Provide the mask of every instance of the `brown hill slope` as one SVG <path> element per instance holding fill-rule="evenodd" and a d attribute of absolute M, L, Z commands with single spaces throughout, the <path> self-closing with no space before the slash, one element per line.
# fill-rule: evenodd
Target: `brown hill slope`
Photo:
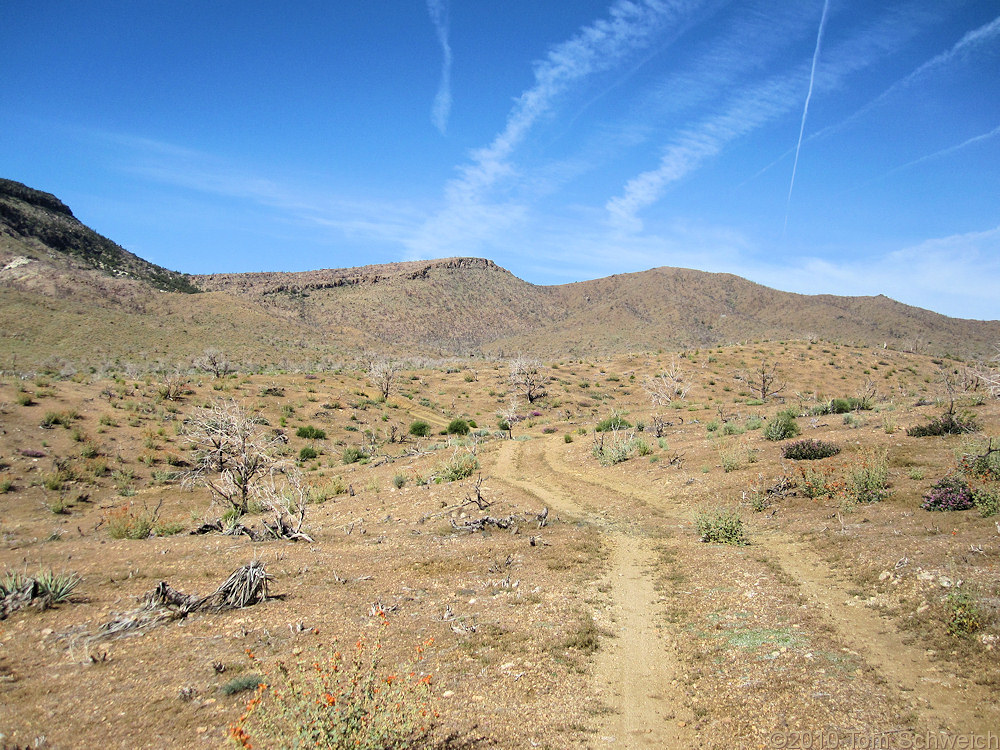
<path fill-rule="evenodd" d="M 954 319 L 880 297 L 808 296 L 777 291 L 732 275 L 666 268 L 557 286 L 537 286 L 520 279 L 487 259 L 455 258 L 292 273 L 222 274 L 186 277 L 149 264 L 80 224 L 58 198 L 5 180 L 0 189 L 0 368 L 21 370 L 58 358 L 87 367 L 126 361 L 145 366 L 181 366 L 209 347 L 221 349 L 245 366 L 317 367 L 352 359 L 361 349 L 379 349 L 397 356 L 504 356 L 526 352 L 547 358 L 603 355 L 637 350 L 689 348 L 757 339 L 812 338 L 971 357 L 989 354 L 1000 339 L 1000 323 Z M 201 289 L 202 294 L 179 294 L 161 289 Z"/>
<path fill-rule="evenodd" d="M 163 268 L 138 257 L 86 226 L 75 217 L 69 207 L 53 195 L 26 186 L 13 180 L 0 179 L 0 235 L 24 241 L 28 247 L 54 257 L 62 256 L 71 258 L 114 277 L 141 280 L 160 290 L 191 293 L 197 291 L 185 275 Z"/>
<path fill-rule="evenodd" d="M 594 355 L 634 350 L 696 347 L 754 339 L 814 338 L 981 357 L 1000 339 L 1000 323 L 954 319 L 882 297 L 810 296 L 777 291 L 729 274 L 716 274 L 677 268 L 663 268 L 558 286 L 536 286 L 522 280 L 487 259 L 456 258 L 301 273 L 233 274 L 192 277 L 201 288 L 244 297 L 292 317 L 303 318 L 322 331 L 341 326 L 363 331 L 369 344 L 442 355 L 533 353 L 543 356 Z"/>

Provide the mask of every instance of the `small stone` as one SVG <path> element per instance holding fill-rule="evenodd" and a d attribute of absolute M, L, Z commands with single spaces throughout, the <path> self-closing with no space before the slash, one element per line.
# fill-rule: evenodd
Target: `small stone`
<path fill-rule="evenodd" d="M 678 720 L 677 726 L 681 728 L 683 728 L 687 726 L 687 722 L 683 720 L 679 721 Z"/>

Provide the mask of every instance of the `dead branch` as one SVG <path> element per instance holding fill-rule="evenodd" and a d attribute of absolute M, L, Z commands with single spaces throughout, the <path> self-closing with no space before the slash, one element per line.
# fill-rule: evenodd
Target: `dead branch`
<path fill-rule="evenodd" d="M 233 572 L 214 592 L 202 597 L 192 594 L 185 594 L 163 581 L 143 597 L 141 606 L 102 625 L 95 639 L 109 638 L 176 619 L 182 619 L 195 612 L 202 611 L 220 611 L 251 606 L 269 599 L 268 584 L 273 578 L 267 574 L 263 562 L 256 559 Z"/>
<path fill-rule="evenodd" d="M 468 531 L 472 532 L 483 531 L 489 526 L 501 529 L 508 529 L 517 534 L 518 524 L 523 522 L 523 518 L 513 515 L 500 518 L 489 516 L 485 516 L 479 519 L 469 520 L 465 521 L 460 524 L 456 523 L 454 519 L 451 520 L 451 525 L 453 529 L 460 531 Z"/>

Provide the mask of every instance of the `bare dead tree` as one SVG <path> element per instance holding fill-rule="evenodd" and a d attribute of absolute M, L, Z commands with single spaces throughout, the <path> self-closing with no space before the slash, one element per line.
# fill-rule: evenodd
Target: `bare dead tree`
<path fill-rule="evenodd" d="M 779 377 L 777 371 L 777 363 L 769 363 L 765 360 L 761 360 L 760 365 L 752 370 L 741 370 L 734 375 L 735 380 L 744 384 L 762 401 L 766 401 L 769 397 L 779 394 L 787 386 Z"/>
<path fill-rule="evenodd" d="M 512 434 L 513 426 L 520 418 L 518 413 L 519 407 L 519 401 L 516 394 L 511 394 L 506 406 L 496 412 L 498 419 L 500 429 L 506 432 L 508 439 L 512 439 Z"/>
<path fill-rule="evenodd" d="M 515 392 L 527 398 L 529 404 L 546 395 L 545 387 L 548 382 L 548 378 L 540 361 L 523 357 L 519 357 L 509 361 L 509 381 Z"/>
<path fill-rule="evenodd" d="M 993 398 L 1000 398 L 1000 346 L 996 346 L 997 354 L 991 359 L 980 363 L 974 368 L 974 372 L 977 377 L 984 388 Z"/>
<path fill-rule="evenodd" d="M 308 503 L 308 488 L 304 482 L 302 473 L 296 469 L 288 469 L 282 472 L 271 471 L 267 480 L 255 486 L 254 494 L 265 507 L 273 513 L 273 520 L 263 522 L 265 534 L 276 539 L 287 539 L 312 543 L 314 540 L 302 530 Z M 284 476 L 284 482 L 280 484 L 274 480 L 277 474 Z"/>
<path fill-rule="evenodd" d="M 228 358 L 222 351 L 212 348 L 204 349 L 203 355 L 194 359 L 193 364 L 195 368 L 209 372 L 218 378 L 226 377 L 236 370 Z"/>
<path fill-rule="evenodd" d="M 276 466 L 275 449 L 282 436 L 267 433 L 263 430 L 256 417 L 235 401 L 217 401 L 212 406 L 196 409 L 185 425 L 184 438 L 194 446 L 194 466 L 185 475 L 183 483 L 188 486 L 199 484 L 206 486 L 214 496 L 239 515 L 245 514 L 256 483 Z"/>
<path fill-rule="evenodd" d="M 676 399 L 685 400 L 691 387 L 691 383 L 685 383 L 686 375 L 674 357 L 665 371 L 653 376 L 649 376 L 644 379 L 642 386 L 654 409 L 664 407 L 672 403 Z M 650 425 L 656 437 L 662 437 L 666 429 L 671 423 L 661 415 L 655 413 L 651 415 Z"/>
<path fill-rule="evenodd" d="M 384 355 L 366 351 L 363 356 L 363 360 L 366 373 L 372 384 L 378 389 L 383 401 L 389 397 L 392 388 L 401 369 L 400 363 Z"/>

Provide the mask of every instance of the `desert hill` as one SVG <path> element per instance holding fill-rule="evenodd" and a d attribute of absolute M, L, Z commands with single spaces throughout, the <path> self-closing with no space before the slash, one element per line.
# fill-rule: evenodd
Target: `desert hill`
<path fill-rule="evenodd" d="M 27 246 L 50 254 L 57 253 L 114 276 L 144 281 L 159 290 L 191 293 L 197 291 L 185 275 L 163 268 L 138 257 L 81 223 L 67 206 L 54 195 L 30 188 L 12 180 L 0 179 L 0 235 L 24 242 Z"/>
<path fill-rule="evenodd" d="M 209 347 L 221 349 L 245 367 L 324 367 L 353 359 L 361 349 L 383 349 L 397 356 L 494 357 L 528 352 L 545 358 L 599 356 L 638 350 L 692 348 L 750 340 L 813 338 L 974 358 L 990 353 L 1000 338 L 1000 322 L 954 319 L 882 297 L 809 296 L 778 291 L 732 275 L 667 267 L 556 286 L 540 286 L 524 281 L 487 259 L 455 258 L 300 272 L 185 275 L 150 264 L 83 225 L 59 198 L 9 180 L 0 180 L 0 348 L 5 353 L 0 368 L 18 370 L 58 360 L 74 366 L 129 362 L 148 367 L 180 367 Z"/>

